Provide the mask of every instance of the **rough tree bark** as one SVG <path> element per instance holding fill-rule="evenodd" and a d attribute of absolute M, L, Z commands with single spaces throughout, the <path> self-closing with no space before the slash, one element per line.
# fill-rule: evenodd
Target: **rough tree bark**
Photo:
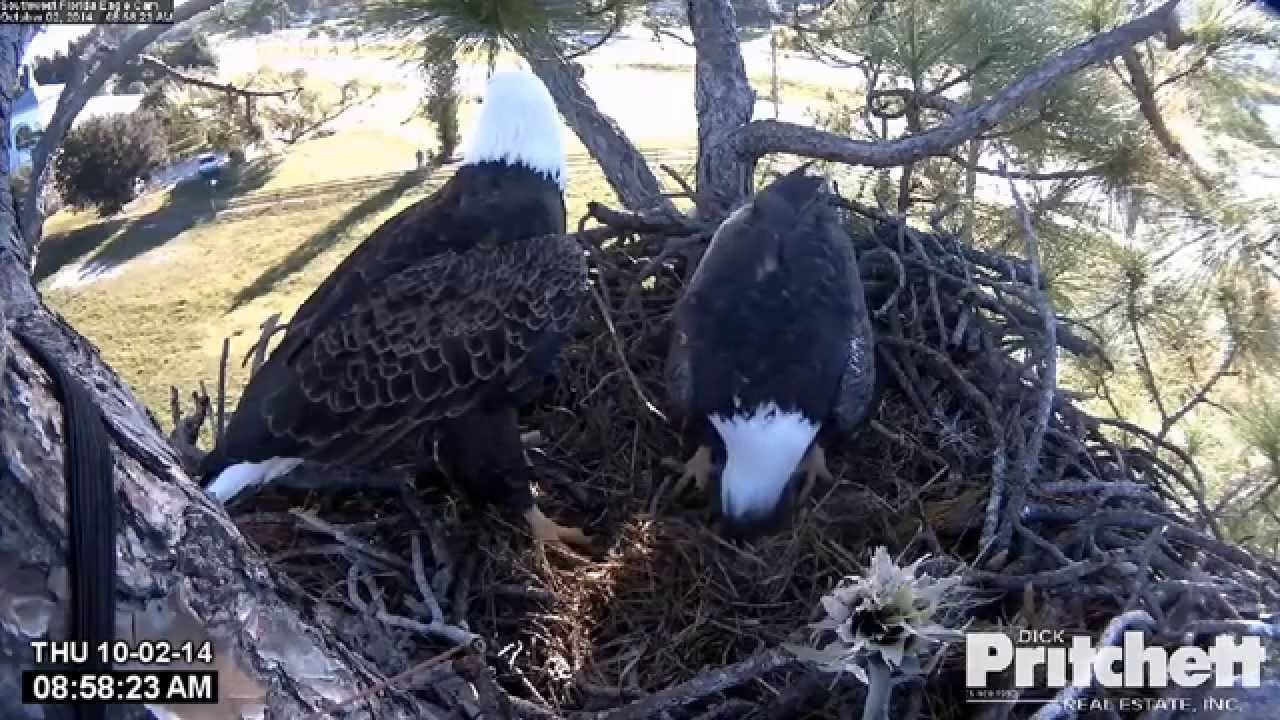
<path fill-rule="evenodd" d="M 172 24 L 156 24 L 148 26 L 132 34 L 117 48 L 102 58 L 87 58 L 94 65 L 88 68 L 77 68 L 69 79 L 48 126 L 32 153 L 32 169 L 30 185 L 20 205 L 19 226 L 25 241 L 22 248 L 28 263 L 34 262 L 36 249 L 41 237 L 44 214 L 38 202 L 53 151 L 60 147 L 76 118 L 89 100 L 104 86 L 106 82 L 151 43 L 178 24 L 182 23 L 220 4 L 224 0 L 192 0 L 175 9 Z"/>
<path fill-rule="evenodd" d="M 698 131 L 698 157 L 697 170 L 698 208 L 701 215 L 712 218 L 724 216 L 751 192 L 753 160 L 735 152 L 728 141 L 734 132 L 751 121 L 755 102 L 755 93 L 748 80 L 739 40 L 733 6 L 725 0 L 687 0 L 687 12 L 696 50 L 695 79 L 695 101 Z"/>
<path fill-rule="evenodd" d="M 246 716 L 299 718 L 346 701 L 382 679 L 355 654 L 283 597 L 290 589 L 287 580 L 274 575 L 221 510 L 209 501 L 182 471 L 172 448 L 133 394 L 100 359 L 95 348 L 45 307 L 32 284 L 8 182 L 0 182 L 0 372 L 4 373 L 0 401 L 0 718 L 44 718 L 41 708 L 20 705 L 19 672 L 32 664 L 31 640 L 64 638 L 67 624 L 65 449 L 61 413 L 45 372 L 12 333 L 17 328 L 42 345 L 85 385 L 103 414 L 110 433 L 119 502 L 118 638 L 211 641 L 214 647 L 223 703 L 183 713 L 183 718 L 240 718 Z M 354 706 L 348 717 L 410 718 L 423 716 L 414 699 L 386 690 Z M 21 52 L 32 33 L 31 26 L 0 26 L 0 80 L 10 86 L 16 81 Z M 0 94 L 0 120 L 9 121 L 12 97 Z M 0 181 L 7 172 L 7 150 L 0 150 Z"/>

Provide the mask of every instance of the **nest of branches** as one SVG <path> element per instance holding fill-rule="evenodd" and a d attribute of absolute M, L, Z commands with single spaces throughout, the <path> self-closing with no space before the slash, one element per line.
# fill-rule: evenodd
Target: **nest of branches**
<path fill-rule="evenodd" d="M 1098 636 L 1118 622 L 1174 644 L 1201 630 L 1271 633 L 1265 616 L 1280 592 L 1280 570 L 1219 537 L 1197 498 L 1197 471 L 1184 452 L 1123 421 L 1090 416 L 1054 385 L 1050 345 L 1077 356 L 1095 354 L 1095 346 L 1073 326 L 1052 316 L 1031 262 L 962 246 L 955 238 L 919 231 L 872 211 L 845 204 L 875 323 L 878 370 L 886 385 L 873 420 L 827 455 L 836 483 L 818 488 L 789 531 L 749 544 L 730 544 L 713 533 L 703 501 L 666 492 L 686 451 L 661 410 L 668 316 L 711 230 L 680 220 L 653 221 L 591 206 L 599 226 L 578 233 L 591 250 L 594 299 L 542 403 L 527 416 L 529 455 L 544 485 L 541 503 L 554 518 L 585 523 L 600 547 L 595 558 L 532 545 L 518 522 L 461 506 L 430 482 L 410 490 L 411 474 L 389 471 L 374 480 L 299 470 L 286 488 L 266 490 L 231 513 L 330 624 L 439 717 L 488 708 L 488 717 L 675 718 L 707 717 L 844 718 L 860 711 L 866 691 L 860 680 L 819 675 L 780 648 L 785 642 L 806 642 L 822 596 L 843 577 L 860 572 L 872 548 L 883 545 L 906 563 L 927 554 L 930 574 L 961 576 L 972 597 L 948 624 L 1072 629 Z M 962 648 L 943 648 L 929 675 L 899 687 L 891 718 L 965 716 Z M 1070 717 L 1066 706 L 1049 704 L 1040 717 Z M 1015 716 L 1035 712 L 1033 703 L 1016 706 Z"/>

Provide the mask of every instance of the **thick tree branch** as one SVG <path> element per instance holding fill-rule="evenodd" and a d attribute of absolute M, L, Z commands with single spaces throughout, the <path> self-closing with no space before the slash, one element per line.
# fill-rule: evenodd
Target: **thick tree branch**
<path fill-rule="evenodd" d="M 1136 48 L 1130 47 L 1120 55 L 1130 78 L 1129 86 L 1138 102 L 1140 110 L 1157 139 L 1170 157 L 1183 163 L 1203 189 L 1211 190 L 1214 185 L 1186 150 L 1173 136 L 1162 116 L 1155 94 L 1157 89 L 1138 56 Z"/>
<path fill-rule="evenodd" d="M 1038 377 L 1041 387 L 1035 414 L 1036 420 L 1033 429 L 1024 446 L 1019 476 L 1006 515 L 1010 529 L 1015 524 L 1025 502 L 1026 488 L 1033 483 L 1041 465 L 1041 454 L 1046 432 L 1050 424 L 1054 397 L 1058 385 L 1057 338 L 1058 324 L 1047 289 L 1041 283 L 1039 240 L 1026 206 L 1015 184 L 1005 173 L 1007 160 L 1001 163 L 1001 168 L 1010 189 L 1026 246 L 1026 252 L 1031 271 L 1031 288 L 1036 309 L 1043 320 L 1043 367 Z"/>
<path fill-rule="evenodd" d="M 725 0 L 687 0 L 687 13 L 696 48 L 695 81 L 695 103 L 698 125 L 698 159 L 697 164 L 698 212 L 704 217 L 723 217 L 751 192 L 753 160 L 732 153 L 729 140 L 736 131 L 751 121 L 755 100 L 755 93 L 748 80 L 737 31 L 733 6 Z"/>
<path fill-rule="evenodd" d="M 947 154 L 954 148 L 990 129 L 1034 94 L 1082 68 L 1116 57 L 1135 44 L 1168 29 L 1170 15 L 1179 0 L 1169 0 L 1150 13 L 1088 40 L 1037 65 L 990 100 L 966 110 L 945 123 L 921 134 L 889 142 L 860 141 L 792 123 L 768 120 L 757 120 L 741 128 L 728 139 L 734 151 L 745 158 L 756 158 L 771 153 L 786 153 L 870 167 L 896 167 L 931 156 Z"/>
<path fill-rule="evenodd" d="M 19 228 L 24 240 L 23 254 L 29 264 L 34 261 L 36 247 L 40 241 L 44 214 L 38 203 L 52 154 L 62 143 L 77 117 L 88 101 L 104 86 L 106 82 L 153 41 L 178 25 L 220 4 L 224 0 L 191 0 L 175 9 L 172 24 L 156 24 L 148 26 L 132 34 L 117 48 L 96 62 L 91 69 L 85 68 L 82 82 L 74 78 L 68 81 L 48 125 L 32 153 L 32 169 L 30 183 L 20 207 Z"/>

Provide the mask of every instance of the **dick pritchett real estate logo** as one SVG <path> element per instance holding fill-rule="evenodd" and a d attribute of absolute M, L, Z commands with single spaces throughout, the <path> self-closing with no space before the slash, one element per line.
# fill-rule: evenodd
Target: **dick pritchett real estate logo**
<path fill-rule="evenodd" d="M 1077 705 L 1076 712 L 1091 710 L 1135 711 L 1155 707 L 1152 703 L 1183 711 L 1233 710 L 1236 699 L 1198 691 L 1194 707 L 1190 697 L 1180 697 L 1176 689 L 1195 690 L 1207 686 L 1221 688 L 1259 688 L 1266 651 L 1260 638 L 1251 636 L 1217 635 L 1207 647 L 1188 645 L 1172 648 L 1161 645 L 1148 646 L 1143 631 L 1126 631 L 1120 644 L 1097 646 L 1091 636 L 1076 635 L 1064 630 L 1019 630 L 1004 632 L 966 632 L 965 647 L 966 683 L 969 703 L 1042 703 L 1067 687 L 1136 691 L 1160 690 L 1158 700 L 1144 697 L 1106 697 L 1104 692 L 1061 694 Z"/>

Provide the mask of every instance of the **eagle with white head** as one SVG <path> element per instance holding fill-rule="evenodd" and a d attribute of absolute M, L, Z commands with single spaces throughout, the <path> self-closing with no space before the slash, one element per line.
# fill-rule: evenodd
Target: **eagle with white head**
<path fill-rule="evenodd" d="M 582 247 L 565 235 L 565 155 L 557 110 L 544 84 L 528 71 L 507 71 L 491 76 L 479 120 L 469 136 L 462 165 L 441 188 L 382 224 L 329 275 L 295 313 L 280 344 L 252 378 L 225 433 L 200 469 L 209 494 L 222 501 L 293 470 L 302 461 L 358 467 L 374 464 L 406 439 L 434 437 L 436 453 L 464 494 L 479 504 L 499 504 L 523 514 L 540 541 L 588 543 L 581 530 L 556 524 L 537 508 L 530 488 L 531 470 L 521 444 L 517 410 L 538 394 L 569 334 L 585 296 L 587 277 Z"/>

